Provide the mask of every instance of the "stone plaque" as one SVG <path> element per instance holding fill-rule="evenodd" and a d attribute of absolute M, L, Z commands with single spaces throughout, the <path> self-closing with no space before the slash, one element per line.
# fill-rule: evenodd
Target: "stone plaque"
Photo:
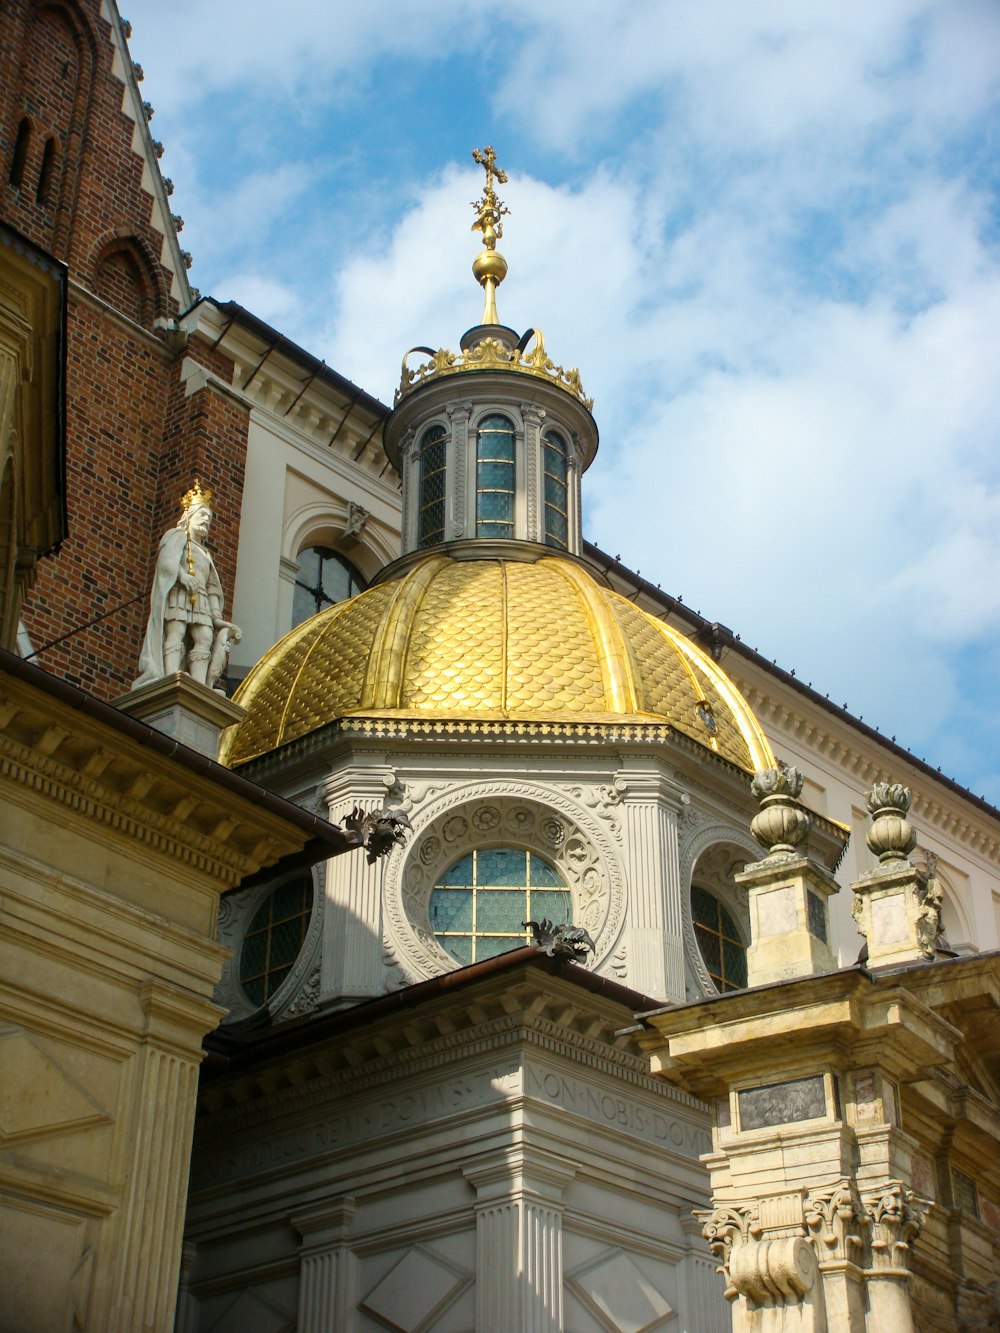
<path fill-rule="evenodd" d="M 811 934 L 825 943 L 828 943 L 826 913 L 825 906 L 822 899 L 812 891 L 807 891 L 808 928 Z"/>
<path fill-rule="evenodd" d="M 895 893 L 888 896 L 871 899 L 871 913 L 872 929 L 874 940 L 882 944 L 895 943 L 905 941 L 908 935 L 906 905 L 902 893 Z"/>
<path fill-rule="evenodd" d="M 758 928 L 761 936 L 773 936 L 794 931 L 797 926 L 796 907 L 792 888 L 787 886 L 758 894 L 757 899 Z"/>
<path fill-rule="evenodd" d="M 738 1094 L 741 1130 L 746 1131 L 822 1117 L 827 1113 L 824 1077 L 817 1076 L 742 1090 Z"/>

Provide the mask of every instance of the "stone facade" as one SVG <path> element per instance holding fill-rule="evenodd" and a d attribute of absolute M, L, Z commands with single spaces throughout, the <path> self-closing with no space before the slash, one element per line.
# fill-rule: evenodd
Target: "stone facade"
<path fill-rule="evenodd" d="M 275 1328 L 370 1330 L 381 1328 L 597 1330 L 675 1328 L 721 1333 L 727 1319 L 709 1259 L 688 1221 L 702 1197 L 699 1155 L 710 1143 L 702 1103 L 651 1079 L 629 1038 L 615 1035 L 642 997 L 567 964 L 561 971 L 531 948 L 454 975 L 452 987 L 435 978 L 404 993 L 276 1032 L 251 1046 L 219 1036 L 205 1070 L 189 1207 L 187 1268 L 181 1325 L 185 1332 Z"/>
<path fill-rule="evenodd" d="M 5 979 L 0 1002 L 0 1246 L 6 1259 L 0 1302 L 0 1327 L 24 1333 L 49 1333 L 55 1329 L 140 1329 L 167 1333 L 172 1326 L 202 1039 L 224 1015 L 211 999 L 226 952 L 215 940 L 220 894 L 262 868 L 304 854 L 332 853 L 349 842 L 228 773 L 4 652 L 0 677 L 0 971 Z"/>

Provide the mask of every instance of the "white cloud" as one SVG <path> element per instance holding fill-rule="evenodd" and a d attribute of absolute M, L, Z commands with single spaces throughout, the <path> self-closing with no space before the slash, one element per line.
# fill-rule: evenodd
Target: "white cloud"
<path fill-rule="evenodd" d="M 513 211 L 501 247 L 511 266 L 498 298 L 501 318 L 519 329 L 538 324 L 555 361 L 579 366 L 602 432 L 602 448 L 586 486 L 590 535 L 671 589 L 924 753 L 936 742 L 973 774 L 996 774 L 988 743 L 992 691 L 963 698 L 959 678 L 972 651 L 996 655 L 1000 632 L 1000 468 L 994 450 L 1000 407 L 1000 288 L 995 201 L 980 164 L 982 125 L 1000 89 L 1000 9 L 991 0 L 735 1 L 538 4 L 508 0 L 501 41 L 485 17 L 454 3 L 419 9 L 383 0 L 349 10 L 300 2 L 275 19 L 263 0 L 134 4 L 137 48 L 154 102 L 163 103 L 172 170 L 186 195 L 202 161 L 194 108 L 231 111 L 245 180 L 222 196 L 204 168 L 189 215 L 197 281 L 252 308 L 388 402 L 409 345 L 455 345 L 482 310 L 470 267 L 478 242 L 468 229 L 482 176 L 450 162 L 491 137 L 512 175 L 504 193 Z M 469 129 L 478 109 L 455 104 L 431 75 L 457 53 L 493 87 L 493 123 Z M 382 205 L 338 192 L 338 154 L 350 154 Z M 387 125 L 379 95 L 397 73 L 415 87 L 413 105 Z M 435 135 L 441 146 L 432 169 L 389 180 L 390 149 L 409 164 Z M 267 157 L 268 134 L 284 118 L 300 128 L 278 165 Z M 339 141 L 335 108 L 351 106 L 354 140 Z M 985 739 L 978 757 L 953 738 L 978 727 Z"/>

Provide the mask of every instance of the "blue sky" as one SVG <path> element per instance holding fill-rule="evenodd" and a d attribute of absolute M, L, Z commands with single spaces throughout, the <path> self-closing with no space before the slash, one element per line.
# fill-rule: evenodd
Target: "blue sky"
<path fill-rule="evenodd" d="M 501 246 L 511 270 L 497 300 L 504 323 L 541 327 L 555 361 L 579 367 L 602 433 L 601 452 L 585 480 L 587 535 L 655 581 L 988 799 L 1000 803 L 1000 188 L 1000 7 L 992 0 L 696 0 L 506 4 L 501 11 L 461 4 L 346 6 L 291 0 L 280 10 L 260 0 L 131 0 L 132 44 L 185 227 L 181 242 L 195 254 L 191 279 L 205 294 L 238 300 L 388 403 L 404 349 L 414 344 L 453 345 L 482 309 L 470 269 L 479 238 L 468 230 L 482 178 L 469 150 L 492 142 L 511 179 L 502 192 L 512 210 Z"/>

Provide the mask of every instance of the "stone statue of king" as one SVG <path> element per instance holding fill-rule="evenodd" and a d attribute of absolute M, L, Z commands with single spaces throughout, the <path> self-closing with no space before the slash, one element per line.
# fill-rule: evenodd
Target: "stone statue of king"
<path fill-rule="evenodd" d="M 205 544 L 212 518 L 211 493 L 197 482 L 182 498 L 182 517 L 160 540 L 152 589 L 146 633 L 139 660 L 139 675 L 132 688 L 146 685 L 179 671 L 185 671 L 196 681 L 214 688 L 228 660 L 230 645 L 241 640 L 240 628 L 223 618 L 224 594 L 213 560 Z"/>

